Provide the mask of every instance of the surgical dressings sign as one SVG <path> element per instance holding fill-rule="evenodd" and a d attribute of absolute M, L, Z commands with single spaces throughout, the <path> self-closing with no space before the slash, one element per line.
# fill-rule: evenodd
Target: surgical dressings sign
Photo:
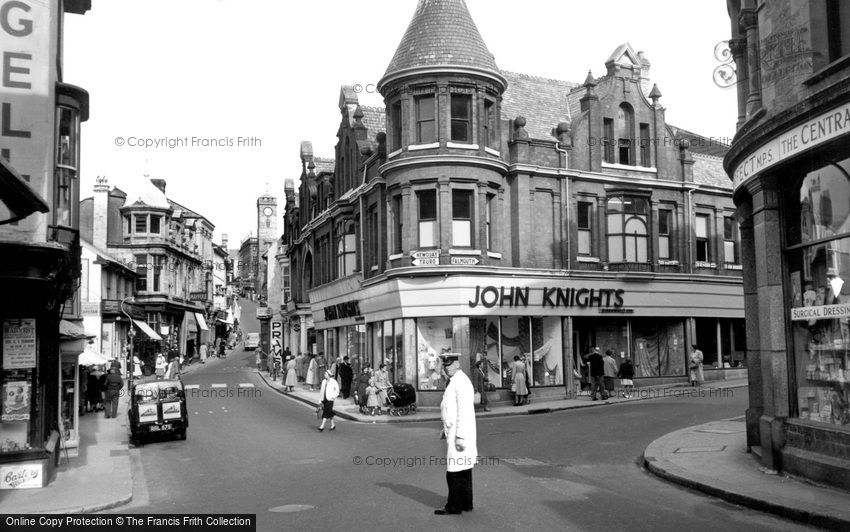
<path fill-rule="evenodd" d="M 828 319 L 845 318 L 850 317 L 850 304 L 835 304 L 835 305 L 800 307 L 791 308 L 791 318 L 793 321 Z"/>
<path fill-rule="evenodd" d="M 36 368 L 36 319 L 8 319 L 3 321 L 3 366 L 4 370 Z"/>

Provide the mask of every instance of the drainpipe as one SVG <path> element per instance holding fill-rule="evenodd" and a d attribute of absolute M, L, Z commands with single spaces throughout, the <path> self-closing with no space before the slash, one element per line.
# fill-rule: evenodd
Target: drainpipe
<path fill-rule="evenodd" d="M 567 214 L 568 225 L 571 219 L 569 209 L 571 205 L 570 190 L 570 177 L 565 175 L 565 197 Z M 571 230 L 569 224 L 566 231 L 566 244 L 567 248 L 566 253 L 566 265 L 568 270 L 571 269 L 571 250 L 570 246 L 571 242 Z M 560 142 L 556 142 L 554 148 L 564 156 L 564 163 L 563 168 L 567 170 L 567 150 L 560 147 Z M 561 169 L 560 156 L 559 157 L 559 169 Z"/>
<path fill-rule="evenodd" d="M 692 194 L 696 188 L 687 188 L 687 201 L 686 203 L 688 220 L 687 245 L 687 255 L 689 272 L 693 274 L 693 251 L 692 247 L 693 239 L 692 235 L 695 229 L 692 199 Z"/>

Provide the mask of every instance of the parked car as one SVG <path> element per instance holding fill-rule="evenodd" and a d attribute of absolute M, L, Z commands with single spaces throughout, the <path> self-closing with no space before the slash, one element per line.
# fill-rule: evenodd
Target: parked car
<path fill-rule="evenodd" d="M 245 336 L 244 349 L 247 350 L 254 350 L 258 348 L 260 343 L 260 338 L 259 333 L 249 333 Z"/>
<path fill-rule="evenodd" d="M 188 417 L 185 394 L 182 381 L 178 380 L 156 380 L 156 381 L 136 383 L 132 388 L 130 398 L 130 409 L 128 415 L 130 422 L 131 441 L 137 442 L 144 437 L 156 434 L 172 434 L 182 440 L 186 440 L 188 425 Z"/>

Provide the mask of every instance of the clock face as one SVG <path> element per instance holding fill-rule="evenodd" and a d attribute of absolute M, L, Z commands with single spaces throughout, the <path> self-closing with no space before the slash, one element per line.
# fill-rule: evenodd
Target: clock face
<path fill-rule="evenodd" d="M 265 207 L 263 210 L 263 214 L 266 216 L 271 216 L 273 213 L 273 209 L 270 207 Z"/>

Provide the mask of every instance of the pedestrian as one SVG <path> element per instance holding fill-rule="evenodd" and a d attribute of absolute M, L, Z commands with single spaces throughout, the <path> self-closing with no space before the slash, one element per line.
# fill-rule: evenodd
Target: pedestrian
<path fill-rule="evenodd" d="M 322 412 L 322 420 L 318 430 L 323 432 L 326 420 L 330 419 L 330 431 L 335 430 L 334 418 L 335 414 L 333 410 L 334 402 L 339 393 L 339 386 L 333 375 L 330 371 L 326 371 L 324 379 L 321 384 Z"/>
<path fill-rule="evenodd" d="M 338 373 L 338 366 L 339 358 L 337 357 L 331 364 L 326 371 L 330 371 L 334 378 L 336 378 Z"/>
<path fill-rule="evenodd" d="M 366 407 L 368 410 L 370 415 L 374 416 L 377 408 L 378 415 L 382 414 L 381 404 L 378 393 L 378 388 L 376 387 L 374 378 L 369 378 L 368 385 L 365 390 L 366 398 Z"/>
<path fill-rule="evenodd" d="M 611 349 L 607 349 L 603 357 L 604 365 L 604 376 L 603 380 L 605 389 L 609 396 L 615 395 L 614 392 L 614 380 L 617 376 L 618 368 Z"/>
<path fill-rule="evenodd" d="M 137 355 L 133 355 L 133 377 L 138 378 L 142 376 L 142 364 L 140 360 Z"/>
<path fill-rule="evenodd" d="M 340 384 L 342 396 L 344 399 L 348 399 L 351 393 L 351 388 L 353 377 L 353 371 L 349 361 L 349 356 L 344 356 L 342 361 L 339 365 L 338 369 L 338 373 L 340 380 Z"/>
<path fill-rule="evenodd" d="M 433 512 L 437 515 L 456 515 L 473 510 L 473 494 L 472 471 L 477 458 L 477 436 L 473 385 L 469 378 L 461 369 L 457 355 L 443 355 L 442 370 L 448 382 L 441 402 L 442 436 L 446 438 L 447 452 L 446 458 L 447 468 L 446 478 L 448 489 L 448 497 L 445 506 Z"/>
<path fill-rule="evenodd" d="M 704 357 L 702 351 L 698 349 L 697 344 L 692 344 L 692 350 L 689 359 L 689 377 L 691 386 L 699 386 L 704 382 L 703 365 Z"/>
<path fill-rule="evenodd" d="M 178 358 L 171 358 L 168 362 L 166 369 L 165 378 L 170 380 L 175 379 L 178 372 Z"/>
<path fill-rule="evenodd" d="M 200 360 L 204 365 L 208 354 L 207 349 L 208 351 L 208 348 L 207 343 L 201 343 L 200 348 L 199 346 Z"/>
<path fill-rule="evenodd" d="M 296 362 L 296 374 L 298 382 L 305 382 L 306 372 L 306 363 L 304 354 L 300 351 L 296 356 L 295 360 Z"/>
<path fill-rule="evenodd" d="M 487 378 L 483 368 L 486 367 L 486 359 L 482 358 L 475 362 L 472 378 L 473 385 L 475 393 L 480 395 L 480 404 L 485 412 L 490 412 L 486 390 Z"/>
<path fill-rule="evenodd" d="M 528 390 L 526 373 L 527 369 L 525 363 L 521 360 L 519 356 L 514 356 L 514 361 L 512 367 L 513 380 L 511 389 L 514 393 L 514 406 L 520 406 L 527 403 Z"/>
<path fill-rule="evenodd" d="M 315 355 L 310 355 L 310 357 L 306 377 L 306 383 L 311 391 L 315 391 L 318 381 L 319 376 L 318 371 L 318 364 Z"/>
<path fill-rule="evenodd" d="M 166 362 L 164 357 L 162 353 L 158 353 L 156 358 L 155 365 L 155 372 L 158 379 L 162 379 L 164 376 L 166 368 Z"/>
<path fill-rule="evenodd" d="M 621 363 L 617 375 L 621 380 L 621 385 L 625 388 L 624 393 L 624 398 L 631 398 L 633 393 L 633 387 L 634 367 L 630 359 L 626 359 L 625 355 L 621 355 Z"/>
<path fill-rule="evenodd" d="M 594 347 L 592 352 L 587 356 L 587 360 L 590 367 L 590 376 L 592 384 L 591 393 L 591 397 L 593 401 L 598 400 L 597 391 L 604 400 L 608 399 L 608 395 L 604 387 L 605 363 L 599 347 Z"/>
<path fill-rule="evenodd" d="M 389 382 L 389 376 L 386 370 L 386 364 L 381 363 L 378 370 L 374 371 L 374 381 L 380 401 L 381 407 L 386 406 L 389 402 L 388 390 L 393 386 Z"/>
<path fill-rule="evenodd" d="M 116 368 L 110 368 L 109 373 L 106 378 L 105 383 L 106 394 L 105 409 L 105 418 L 113 418 L 117 417 L 118 405 L 120 394 L 123 387 L 123 381 Z"/>
<path fill-rule="evenodd" d="M 87 388 L 86 397 L 88 405 L 87 411 L 92 412 L 96 412 L 102 405 L 102 397 L 100 385 L 100 378 L 103 374 L 96 365 L 94 366 L 87 376 Z"/>
<path fill-rule="evenodd" d="M 284 382 L 285 390 L 292 392 L 297 384 L 297 380 L 295 368 L 295 361 L 291 355 L 286 357 L 285 376 Z"/>
<path fill-rule="evenodd" d="M 88 375 L 89 369 L 85 366 L 80 366 L 78 375 L 79 381 L 79 394 L 80 398 L 79 405 L 79 415 L 82 416 L 85 414 L 86 408 L 86 400 L 88 380 Z"/>

